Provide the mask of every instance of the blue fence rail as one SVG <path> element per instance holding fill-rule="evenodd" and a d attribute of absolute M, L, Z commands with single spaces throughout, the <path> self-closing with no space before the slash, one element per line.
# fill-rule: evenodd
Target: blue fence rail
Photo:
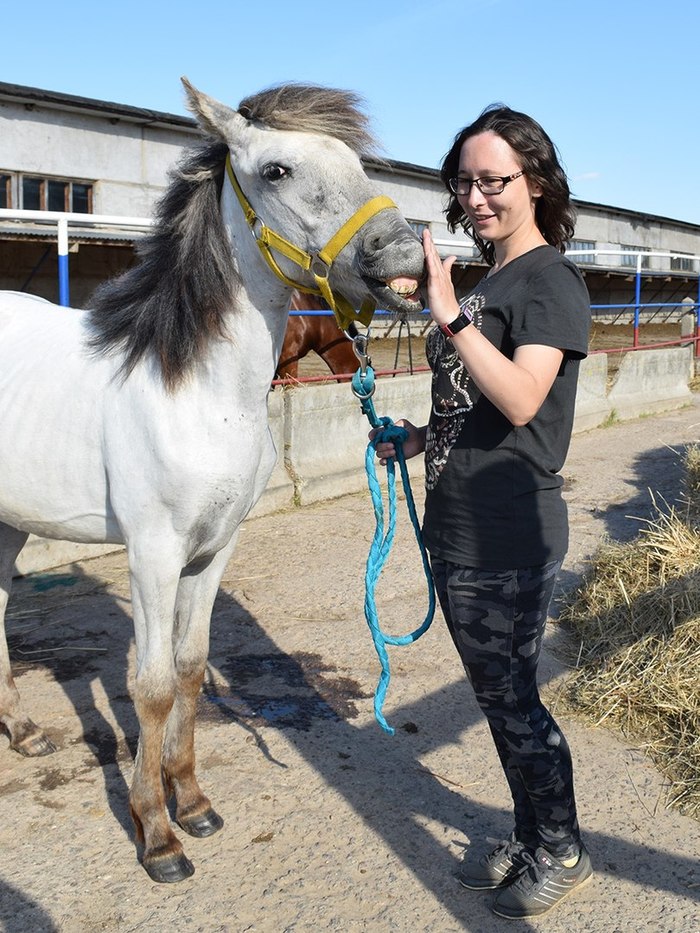
<path fill-rule="evenodd" d="M 695 301 L 686 299 L 680 302 L 661 302 L 645 303 L 641 301 L 643 277 L 649 274 L 648 264 L 652 262 L 680 260 L 690 268 L 700 268 L 700 256 L 662 251 L 643 251 L 596 249 L 567 249 L 567 256 L 574 260 L 585 260 L 586 267 L 594 271 L 600 257 L 618 257 L 620 266 L 631 272 L 633 259 L 635 272 L 634 301 L 620 304 L 595 304 L 591 306 L 594 317 L 600 317 L 611 312 L 632 311 L 634 328 L 633 347 L 639 347 L 639 331 L 641 315 L 648 311 L 676 308 L 679 314 L 693 313 L 695 317 L 695 355 L 700 357 L 700 275 L 695 274 L 697 280 Z M 66 306 L 70 305 L 69 227 L 108 227 L 125 231 L 146 232 L 152 225 L 152 219 L 145 218 L 47 211 L 12 210 L 0 208 L 0 220 L 4 219 L 27 223 L 53 225 L 57 231 L 59 304 Z M 464 241 L 435 239 L 435 243 L 446 256 L 452 248 L 457 253 L 465 253 Z M 319 314 L 330 313 L 321 311 L 292 312 L 290 313 Z M 377 311 L 379 316 L 387 312 Z M 466 249 L 473 256 L 471 248 Z"/>
<path fill-rule="evenodd" d="M 675 258 L 697 268 L 698 256 L 664 251 L 646 251 L 582 249 L 567 250 L 567 256 L 574 260 L 592 256 L 595 264 L 597 257 L 620 257 L 620 261 L 627 265 L 633 256 L 635 265 L 634 302 L 624 305 L 591 305 L 593 315 L 606 313 L 611 310 L 625 308 L 633 311 L 633 347 L 639 347 L 639 332 L 641 313 L 646 310 L 654 308 L 675 307 L 684 314 L 692 312 L 695 316 L 695 356 L 700 358 L 700 313 L 700 275 L 696 275 L 696 296 L 694 301 L 689 300 L 673 303 L 642 303 L 641 298 L 643 277 L 651 271 L 643 266 L 653 260 L 668 260 L 670 266 Z"/>

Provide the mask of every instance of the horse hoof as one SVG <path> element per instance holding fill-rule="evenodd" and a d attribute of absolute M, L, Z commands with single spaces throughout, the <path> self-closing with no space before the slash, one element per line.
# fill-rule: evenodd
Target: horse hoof
<path fill-rule="evenodd" d="M 217 832 L 223 827 L 224 823 L 223 819 L 210 807 L 208 810 L 200 814 L 196 814 L 189 816 L 183 816 L 177 820 L 179 826 L 190 835 L 196 837 L 206 837 L 212 835 Z"/>
<path fill-rule="evenodd" d="M 191 877 L 195 870 L 190 860 L 182 852 L 176 855 L 166 856 L 143 860 L 143 866 L 152 880 L 158 883 L 176 883 Z"/>
<path fill-rule="evenodd" d="M 51 740 L 43 733 L 39 731 L 36 733 L 25 737 L 21 740 L 10 745 L 14 750 L 26 757 L 37 757 L 49 755 L 57 751 L 57 748 Z"/>

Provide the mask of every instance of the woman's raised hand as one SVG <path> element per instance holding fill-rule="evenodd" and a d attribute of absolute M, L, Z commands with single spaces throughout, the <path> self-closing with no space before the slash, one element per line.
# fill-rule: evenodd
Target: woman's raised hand
<path fill-rule="evenodd" d="M 456 256 L 449 256 L 445 260 L 441 260 L 430 233 L 427 229 L 423 231 L 423 245 L 426 263 L 427 279 L 426 295 L 427 303 L 432 318 L 438 325 L 452 322 L 459 313 L 459 304 L 456 297 L 451 277 L 451 269 L 456 260 Z"/>

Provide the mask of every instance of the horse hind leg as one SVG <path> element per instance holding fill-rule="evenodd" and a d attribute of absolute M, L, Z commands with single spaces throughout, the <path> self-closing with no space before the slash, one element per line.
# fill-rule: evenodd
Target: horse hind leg
<path fill-rule="evenodd" d="M 22 707 L 20 696 L 12 676 L 10 661 L 5 632 L 5 616 L 11 588 L 15 561 L 29 535 L 0 522 L 0 721 L 10 737 L 10 747 L 23 755 L 30 757 L 46 755 L 56 751 L 56 747 L 36 724 L 27 716 Z"/>

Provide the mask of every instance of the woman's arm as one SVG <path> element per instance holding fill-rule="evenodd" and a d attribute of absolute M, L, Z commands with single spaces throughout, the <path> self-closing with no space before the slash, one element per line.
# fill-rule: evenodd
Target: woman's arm
<path fill-rule="evenodd" d="M 555 347 L 533 344 L 516 348 L 513 359 L 508 359 L 474 327 L 463 328 L 451 339 L 455 348 L 478 388 L 502 413 L 515 426 L 524 426 L 536 415 L 548 393 L 561 366 L 563 351 Z M 428 230 L 423 234 L 428 276 L 427 296 L 432 318 L 438 325 L 451 323 L 460 312 L 450 274 L 455 257 L 441 261 Z"/>

